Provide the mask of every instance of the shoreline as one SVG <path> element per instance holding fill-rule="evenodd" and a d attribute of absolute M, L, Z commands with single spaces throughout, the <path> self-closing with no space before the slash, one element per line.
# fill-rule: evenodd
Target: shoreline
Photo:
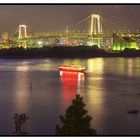
<path fill-rule="evenodd" d="M 140 50 L 136 50 L 132 48 L 133 49 L 126 49 L 122 51 L 112 52 L 108 52 L 102 49 L 100 49 L 97 47 L 89 47 L 82 46 L 78 47 L 51 47 L 33 48 L 26 49 L 22 48 L 16 48 L 4 49 L 0 49 L 0 58 L 14 59 L 23 58 L 67 58 L 71 59 L 80 58 L 109 58 L 107 57 L 113 58 L 118 57 L 122 57 L 126 58 L 131 57 L 135 58 L 136 57 L 140 57 Z"/>

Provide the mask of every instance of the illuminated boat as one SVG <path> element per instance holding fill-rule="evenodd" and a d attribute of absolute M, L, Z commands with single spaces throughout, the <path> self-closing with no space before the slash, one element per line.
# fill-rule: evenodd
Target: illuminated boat
<path fill-rule="evenodd" d="M 59 71 L 73 72 L 83 72 L 87 69 L 84 67 L 83 67 L 76 65 L 72 65 L 68 66 L 60 66 L 58 67 Z"/>

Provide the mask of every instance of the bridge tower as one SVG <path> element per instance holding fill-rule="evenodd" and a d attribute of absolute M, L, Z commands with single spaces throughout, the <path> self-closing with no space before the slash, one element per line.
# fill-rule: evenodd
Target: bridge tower
<path fill-rule="evenodd" d="M 25 25 L 19 25 L 18 34 L 19 32 L 18 37 L 18 39 L 23 39 L 21 38 L 27 37 L 27 26 Z"/>
<path fill-rule="evenodd" d="M 103 42 L 103 38 L 99 36 L 102 34 L 103 31 L 102 27 L 103 29 L 102 23 L 102 19 L 100 15 L 98 14 L 92 14 L 90 17 L 90 33 L 89 31 L 90 37 L 90 41 L 88 43 L 90 46 L 95 45 L 96 45 L 100 48 L 102 46 Z"/>
<path fill-rule="evenodd" d="M 100 15 L 96 14 L 92 14 L 91 16 L 90 29 L 90 35 L 94 35 L 93 34 L 95 35 L 98 34 L 102 34 L 102 24 Z"/>
<path fill-rule="evenodd" d="M 26 38 L 27 36 L 27 25 L 19 25 L 18 32 L 18 39 Z M 21 47 L 21 46 L 26 49 L 27 48 L 26 43 L 26 41 L 25 41 L 21 43 L 19 43 L 19 47 Z"/>

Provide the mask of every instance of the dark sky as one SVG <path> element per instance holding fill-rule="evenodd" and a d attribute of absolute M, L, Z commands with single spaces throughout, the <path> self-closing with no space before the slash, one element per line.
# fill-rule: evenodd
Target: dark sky
<path fill-rule="evenodd" d="M 0 5 L 0 34 L 6 31 L 10 33 L 10 34 L 16 31 L 17 28 L 19 24 L 27 24 L 30 30 L 37 32 L 44 32 L 57 30 L 58 31 L 64 29 L 67 25 L 70 26 L 74 25 L 81 21 L 92 13 L 97 13 L 101 15 L 105 21 L 106 22 L 117 28 L 125 29 L 130 28 L 130 29 L 135 28 L 139 28 L 140 30 L 140 5 Z"/>

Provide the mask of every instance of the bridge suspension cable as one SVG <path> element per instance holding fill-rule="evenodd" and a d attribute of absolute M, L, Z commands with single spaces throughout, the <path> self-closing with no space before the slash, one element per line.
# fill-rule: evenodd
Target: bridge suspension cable
<path fill-rule="evenodd" d="M 77 28 L 81 27 L 78 25 L 82 25 L 84 23 L 88 23 L 86 22 L 90 23 L 88 25 L 88 34 L 92 35 L 95 34 L 102 34 L 103 30 L 103 23 L 102 25 L 103 18 L 98 14 L 90 14 L 90 15 L 79 22 L 77 23 L 79 24 L 75 24 L 79 27 Z"/>

